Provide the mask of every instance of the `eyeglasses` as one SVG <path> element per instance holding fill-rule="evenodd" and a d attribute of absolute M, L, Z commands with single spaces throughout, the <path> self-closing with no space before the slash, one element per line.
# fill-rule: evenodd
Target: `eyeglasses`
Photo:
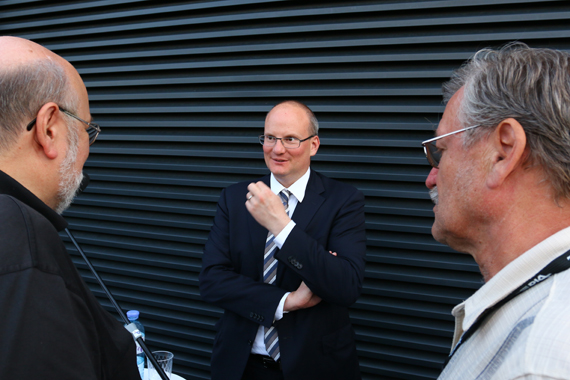
<path fill-rule="evenodd" d="M 93 144 L 101 131 L 101 129 L 99 125 L 95 123 L 85 121 L 79 117 L 59 106 L 60 111 L 73 118 L 82 122 L 88 126 L 86 130 L 89 136 L 89 145 Z M 36 117 L 26 127 L 27 131 L 31 131 L 36 123 Z"/>
<path fill-rule="evenodd" d="M 292 149 L 299 148 L 301 143 L 308 140 L 316 135 L 314 134 L 302 140 L 294 137 L 289 137 L 279 138 L 269 135 L 260 135 L 259 140 L 262 145 L 269 147 L 275 146 L 278 140 L 282 140 L 281 141 L 284 147 L 288 149 Z"/>
<path fill-rule="evenodd" d="M 476 125 L 468 127 L 462 129 L 439 136 L 422 142 L 424 149 L 425 154 L 428 161 L 433 168 L 438 168 L 439 162 L 441 158 L 441 151 L 439 150 L 434 142 L 442 138 L 459 133 L 460 133 L 477 127 L 481 125 Z"/>

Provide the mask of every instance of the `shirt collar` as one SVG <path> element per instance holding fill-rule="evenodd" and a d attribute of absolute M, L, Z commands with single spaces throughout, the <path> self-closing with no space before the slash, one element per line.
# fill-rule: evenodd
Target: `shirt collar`
<path fill-rule="evenodd" d="M 463 303 L 454 308 L 454 313 L 460 313 L 463 308 L 465 313 L 465 318 L 463 322 L 463 330 L 466 331 L 483 311 L 497 303 L 513 291 L 525 281 L 529 279 L 553 260 L 570 248 L 570 226 L 556 233 L 538 244 L 514 260 L 506 266 Z"/>
<path fill-rule="evenodd" d="M 32 208 L 42 215 L 55 227 L 57 231 L 61 231 L 69 225 L 66 220 L 52 209 L 26 188 L 6 173 L 0 171 L 0 194 L 5 194 L 13 197 Z"/>
<path fill-rule="evenodd" d="M 287 189 L 292 193 L 299 202 L 303 201 L 305 194 L 310 175 L 310 168 L 308 168 L 307 172 L 294 183 Z M 271 189 L 275 194 L 279 194 L 285 187 L 280 183 L 271 172 L 270 185 Z"/>

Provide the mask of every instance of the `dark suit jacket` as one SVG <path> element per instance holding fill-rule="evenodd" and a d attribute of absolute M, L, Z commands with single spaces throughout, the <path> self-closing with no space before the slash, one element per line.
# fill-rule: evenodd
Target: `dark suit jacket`
<path fill-rule="evenodd" d="M 224 309 L 225 313 L 218 323 L 212 358 L 212 380 L 240 380 L 245 368 L 259 324 L 270 327 L 282 296 L 287 292 L 296 290 L 303 280 L 316 295 L 322 298 L 322 302 L 311 308 L 286 313 L 283 318 L 275 323 L 279 336 L 282 368 L 286 380 L 346 380 L 361 379 L 354 339 L 354 333 L 349 320 L 348 307 L 356 301 L 361 292 L 365 262 L 364 198 L 362 193 L 353 187 L 328 178 L 312 170 L 304 200 L 297 205 L 292 218 L 296 224 L 282 248 L 274 254 L 279 261 L 276 283 L 272 285 L 263 283 L 262 268 L 265 239 L 268 231 L 256 222 L 245 207 L 248 181 L 232 185 L 222 192 L 214 222 L 204 252 L 200 283 L 202 299 Z M 269 186 L 269 174 L 261 179 Z M 338 257 L 332 256 L 329 251 L 338 252 Z"/>

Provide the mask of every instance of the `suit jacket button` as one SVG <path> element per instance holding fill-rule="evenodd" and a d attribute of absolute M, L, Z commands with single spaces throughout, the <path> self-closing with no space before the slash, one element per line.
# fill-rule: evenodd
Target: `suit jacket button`
<path fill-rule="evenodd" d="M 253 341 L 251 340 L 246 341 L 248 342 L 248 345 L 252 346 L 253 345 Z"/>
<path fill-rule="evenodd" d="M 251 312 L 250 313 L 250 318 L 254 318 L 255 317 L 255 313 Z"/>
<path fill-rule="evenodd" d="M 298 263 L 297 266 L 298 269 L 302 269 L 303 265 L 300 263 Z"/>

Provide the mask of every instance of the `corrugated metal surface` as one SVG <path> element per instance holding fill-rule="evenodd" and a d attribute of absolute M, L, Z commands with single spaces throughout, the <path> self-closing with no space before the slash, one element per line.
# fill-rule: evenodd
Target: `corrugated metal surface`
<path fill-rule="evenodd" d="M 430 170 L 418 142 L 431 136 L 443 110 L 440 87 L 454 69 L 479 48 L 518 39 L 531 45 L 567 49 L 570 42 L 570 1 L 505 0 L 467 1 L 177 1 L 68 1 L 0 0 L 0 33 L 28 37 L 65 57 L 77 67 L 89 90 L 92 115 L 104 128 L 85 166 L 93 183 L 65 214 L 75 235 L 124 309 L 139 308 L 151 346 L 175 352 L 175 371 L 189 379 L 208 379 L 213 327 L 221 311 L 200 301 L 197 285 L 202 253 L 221 189 L 239 180 L 252 179 L 266 172 L 257 136 L 262 132 L 264 115 L 276 102 L 293 97 L 311 106 L 321 123 L 321 148 L 312 166 L 327 175 L 353 184 L 364 191 L 367 199 L 368 259 L 365 292 L 352 311 L 364 379 L 434 379 L 449 348 L 453 326 L 450 309 L 482 284 L 473 259 L 435 243 L 430 234 L 433 214 L 423 181 Z M 73 259 L 104 304 L 109 306 L 78 256 Z"/>

